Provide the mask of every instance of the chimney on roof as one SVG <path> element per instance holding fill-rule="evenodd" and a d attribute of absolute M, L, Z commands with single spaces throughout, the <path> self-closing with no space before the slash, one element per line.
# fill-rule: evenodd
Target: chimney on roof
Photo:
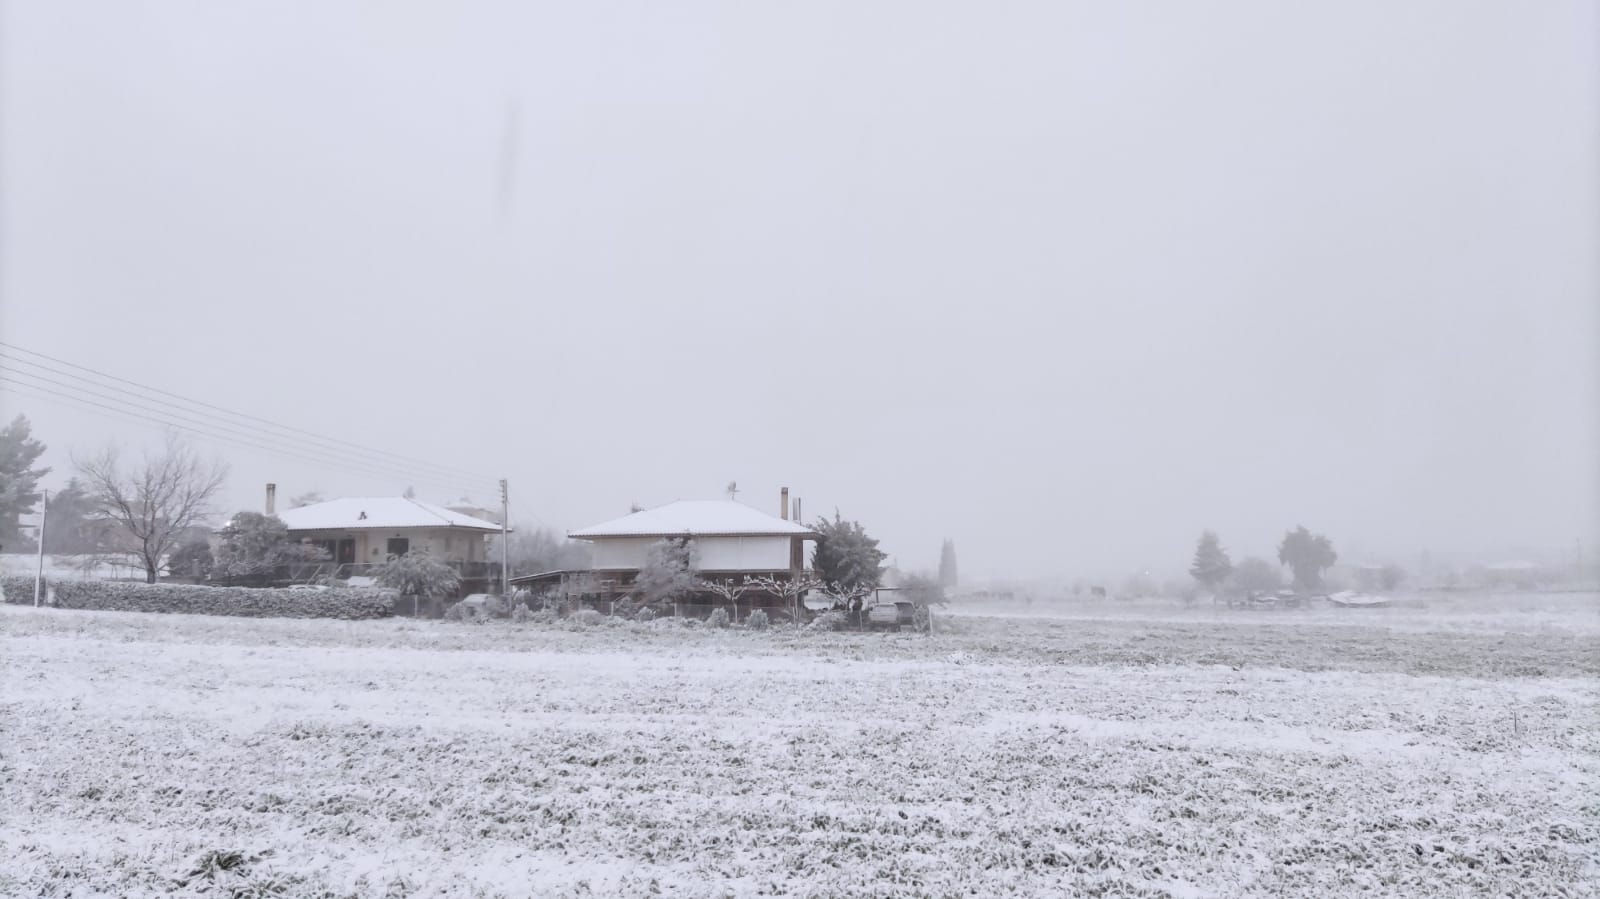
<path fill-rule="evenodd" d="M 271 516 L 275 514 L 275 507 L 276 483 L 266 483 L 265 510 L 266 515 Z"/>
<path fill-rule="evenodd" d="M 780 517 L 787 521 L 789 517 L 789 488 L 783 487 L 780 494 Z"/>

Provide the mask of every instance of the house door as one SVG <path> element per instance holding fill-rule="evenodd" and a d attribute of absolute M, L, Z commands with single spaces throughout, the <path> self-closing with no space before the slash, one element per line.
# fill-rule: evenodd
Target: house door
<path fill-rule="evenodd" d="M 409 538 L 388 538 L 386 551 L 389 556 L 403 556 L 407 554 L 409 550 Z"/>
<path fill-rule="evenodd" d="M 345 538 L 338 541 L 337 548 L 335 555 L 335 561 L 341 564 L 350 564 L 356 562 L 355 553 L 355 542 L 354 538 Z"/>

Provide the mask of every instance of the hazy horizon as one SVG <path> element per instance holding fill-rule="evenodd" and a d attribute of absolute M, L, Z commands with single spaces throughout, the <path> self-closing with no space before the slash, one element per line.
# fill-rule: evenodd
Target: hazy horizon
<path fill-rule="evenodd" d="M 1329 536 L 1345 560 L 1595 546 L 1600 540 L 1600 50 L 1600 16 L 1592 3 L 1226 4 L 1148 8 L 1078 4 L 549 5 L 474 3 L 445 8 L 173 4 L 5 4 L 0 15 L 0 340 L 240 412 L 473 473 L 469 484 L 427 484 L 195 440 L 233 466 L 222 513 L 261 506 L 261 494 L 399 495 L 493 503 L 484 481 L 510 479 L 513 520 L 568 530 L 680 498 L 716 498 L 736 479 L 744 502 L 775 513 L 780 486 L 803 499 L 807 519 L 835 511 L 861 522 L 905 569 L 933 568 L 948 536 L 969 578 L 1182 570 L 1202 529 L 1216 529 L 1232 556 L 1272 555 L 1282 532 L 1300 523 Z M 159 439 L 159 431 L 0 384 L 5 418 L 27 413 L 58 487 L 70 473 L 67 451 Z"/>

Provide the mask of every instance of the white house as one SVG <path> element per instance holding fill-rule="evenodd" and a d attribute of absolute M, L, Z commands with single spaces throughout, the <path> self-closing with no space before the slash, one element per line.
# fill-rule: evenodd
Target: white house
<path fill-rule="evenodd" d="M 652 546 L 662 540 L 692 540 L 701 577 L 716 580 L 750 577 L 791 577 L 807 569 L 806 542 L 818 539 L 814 530 L 788 518 L 787 491 L 777 517 L 732 500 L 682 500 L 569 532 L 568 537 L 590 543 L 592 548 L 592 568 L 582 572 L 551 572 L 511 579 L 514 585 L 532 590 L 560 585 L 563 592 L 571 588 L 575 578 L 584 583 L 580 592 L 604 595 L 624 594 L 646 561 Z"/>
<path fill-rule="evenodd" d="M 701 574 L 706 576 L 765 575 L 796 572 L 805 568 L 804 541 L 817 539 L 815 531 L 797 522 L 763 513 L 745 504 L 730 500 L 681 500 L 653 509 L 637 512 L 615 520 L 569 532 L 569 537 L 593 544 L 593 569 L 597 572 L 636 572 L 642 567 L 651 546 L 662 539 L 686 539 L 694 541 Z"/>
<path fill-rule="evenodd" d="M 347 565 L 385 562 L 388 556 L 423 550 L 440 560 L 469 566 L 486 562 L 486 538 L 501 531 L 500 524 L 471 517 L 442 507 L 403 497 L 346 497 L 286 510 L 276 514 L 286 524 L 290 537 L 325 548 L 333 562 Z"/>

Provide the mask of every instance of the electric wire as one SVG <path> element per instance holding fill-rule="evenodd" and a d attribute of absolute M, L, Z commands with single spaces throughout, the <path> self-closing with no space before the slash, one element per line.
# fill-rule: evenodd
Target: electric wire
<path fill-rule="evenodd" d="M 462 489 L 488 491 L 489 485 L 415 472 L 390 470 L 366 460 L 335 456 L 322 452 L 312 455 L 265 440 L 263 435 L 237 431 L 215 423 L 199 422 L 193 419 L 97 393 L 75 385 L 66 384 L 26 372 L 19 372 L 0 366 L 0 382 L 29 389 L 25 394 L 36 399 L 65 400 L 96 414 L 112 414 L 121 419 L 147 426 L 157 425 L 254 450 L 263 453 L 366 476 L 379 475 L 454 491 Z M 19 376 L 65 387 L 67 392 L 17 378 Z M 111 405 L 96 400 L 105 400 L 119 405 Z M 142 411 L 129 411 L 129 405 Z"/>
<path fill-rule="evenodd" d="M 103 389 L 109 389 L 147 400 L 155 400 L 111 384 L 96 382 L 95 378 L 124 385 L 212 412 L 216 412 L 243 420 L 231 424 L 255 430 L 277 429 L 304 439 L 341 448 L 340 452 L 356 451 L 360 454 L 386 458 L 401 466 L 417 466 L 440 473 L 492 484 L 495 480 L 481 473 L 453 466 L 446 466 L 298 428 L 171 392 L 9 343 L 0 340 L 0 358 L 81 380 Z M 47 360 L 95 376 L 91 378 L 69 372 L 63 372 L 32 360 L 16 357 L 15 352 Z"/>

